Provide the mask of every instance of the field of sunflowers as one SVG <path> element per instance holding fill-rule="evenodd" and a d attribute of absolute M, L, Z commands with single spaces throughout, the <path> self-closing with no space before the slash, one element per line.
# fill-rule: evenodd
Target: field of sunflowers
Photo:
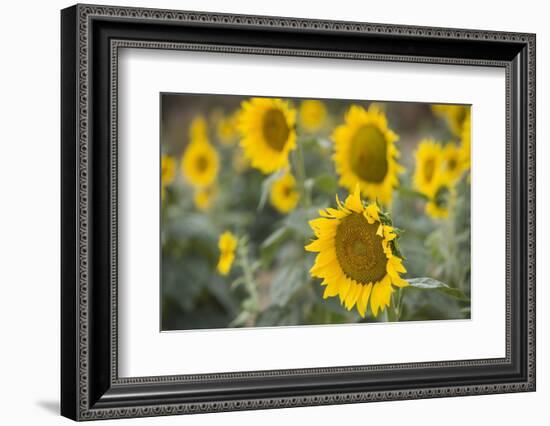
<path fill-rule="evenodd" d="M 269 98 L 221 95 L 165 94 L 161 95 L 161 329 L 166 330 L 243 327 L 310 325 L 368 322 L 470 319 L 470 106 L 394 102 Z"/>

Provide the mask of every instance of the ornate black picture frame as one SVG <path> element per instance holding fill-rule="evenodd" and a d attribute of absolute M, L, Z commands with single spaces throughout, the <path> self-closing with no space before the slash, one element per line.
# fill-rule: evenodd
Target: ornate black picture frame
<path fill-rule="evenodd" d="M 535 35 L 515 33 L 252 16 L 84 5 L 76 5 L 61 12 L 62 86 L 62 158 L 62 264 L 61 305 L 62 335 L 61 414 L 75 420 L 84 420 L 255 409 L 527 391 L 535 391 Z M 416 62 L 433 64 L 476 65 L 504 68 L 506 75 L 506 352 L 505 358 L 404 364 L 375 365 L 176 376 L 122 378 L 118 377 L 117 276 L 117 60 L 120 47 L 190 50 L 379 61 Z"/>

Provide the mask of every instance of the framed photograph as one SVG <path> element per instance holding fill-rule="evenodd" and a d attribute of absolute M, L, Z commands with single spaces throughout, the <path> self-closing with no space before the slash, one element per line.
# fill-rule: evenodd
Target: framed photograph
<path fill-rule="evenodd" d="M 84 420 L 486 394 L 535 390 L 535 35 L 515 33 L 85 5 L 77 5 L 61 11 L 62 85 L 62 340 L 61 413 L 69 419 Z"/>

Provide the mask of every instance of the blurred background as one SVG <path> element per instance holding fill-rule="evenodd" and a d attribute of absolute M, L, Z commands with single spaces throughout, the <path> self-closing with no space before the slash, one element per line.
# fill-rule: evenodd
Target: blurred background
<path fill-rule="evenodd" d="M 320 280 L 308 274 L 316 256 L 303 248 L 314 236 L 307 221 L 318 217 L 318 209 L 335 206 L 335 193 L 344 200 L 349 190 L 340 186 L 333 159 L 334 143 L 331 136 L 335 128 L 345 122 L 345 115 L 352 104 L 368 109 L 373 103 L 386 116 L 389 128 L 398 135 L 399 163 L 406 169 L 399 176 L 399 185 L 394 189 L 391 206 L 383 207 L 390 212 L 395 226 L 403 231 L 399 241 L 407 272 L 403 278 L 428 277 L 445 285 L 405 287 L 401 292 L 400 321 L 466 319 L 470 318 L 470 178 L 469 171 L 460 174 L 452 186 L 453 202 L 446 217 L 434 217 L 425 210 L 430 200 L 414 184 L 415 169 L 419 167 L 417 152 L 422 141 L 431 140 L 443 149 L 448 143 L 460 147 L 464 144 L 463 126 L 469 106 L 435 106 L 431 104 L 322 99 L 321 107 L 305 110 L 302 99 L 284 99 L 296 113 L 297 142 L 300 149 L 290 153 L 290 163 L 293 167 L 299 150 L 303 155 L 304 181 L 310 196 L 310 205 L 298 203 L 287 211 L 274 203 L 270 193 L 281 174 L 265 174 L 251 166 L 242 149 L 237 116 L 248 96 L 170 94 L 164 93 L 161 97 L 161 274 L 161 330 L 328 324 L 359 322 L 388 321 L 387 315 L 361 317 L 355 310 L 347 311 L 335 296 L 324 300 Z M 205 179 L 201 184 L 186 167 L 184 158 L 195 138 L 206 138 L 208 148 L 205 152 Z M 228 229 L 238 244 L 229 272 L 223 275 L 218 268 L 221 253 L 220 236 Z"/>

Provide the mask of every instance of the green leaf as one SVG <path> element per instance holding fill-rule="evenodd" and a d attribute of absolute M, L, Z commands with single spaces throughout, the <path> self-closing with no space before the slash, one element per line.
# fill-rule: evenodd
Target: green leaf
<path fill-rule="evenodd" d="M 292 233 L 286 226 L 281 226 L 283 227 L 278 228 L 264 240 L 260 247 L 260 251 L 261 263 L 265 266 L 270 265 L 281 244 L 285 242 Z"/>
<path fill-rule="evenodd" d="M 295 232 L 299 235 L 305 238 L 309 238 L 313 235 L 313 231 L 309 225 L 309 221 L 314 218 L 318 217 L 318 211 L 323 207 L 313 206 L 315 207 L 303 208 L 298 208 L 291 212 L 287 217 L 285 221 L 285 225 L 290 229 Z"/>
<path fill-rule="evenodd" d="M 284 240 L 288 232 L 287 228 L 283 226 L 283 227 L 277 229 L 264 240 L 261 245 L 261 249 L 264 250 L 277 245 Z"/>
<path fill-rule="evenodd" d="M 464 293 L 460 290 L 456 288 L 451 287 L 444 283 L 435 279 L 427 277 L 423 277 L 419 278 L 406 279 L 410 286 L 420 289 L 427 290 L 438 290 L 442 292 L 458 299 L 467 300 L 467 298 Z"/>
<path fill-rule="evenodd" d="M 250 317 L 250 313 L 247 311 L 242 311 L 229 325 L 229 327 L 238 327 L 243 326 L 246 324 Z"/>
<path fill-rule="evenodd" d="M 298 263 L 283 266 L 277 273 L 274 278 L 270 288 L 270 298 L 273 304 L 281 306 L 285 306 L 291 298 L 295 292 L 299 290 L 304 281 L 304 270 L 302 262 L 296 262 Z"/>
<path fill-rule="evenodd" d="M 399 195 L 422 199 L 424 200 L 428 200 L 428 197 L 422 193 L 405 186 L 399 186 L 397 189 Z"/>
<path fill-rule="evenodd" d="M 314 187 L 319 190 L 332 196 L 336 193 L 338 187 L 335 174 L 325 173 L 327 174 L 322 174 L 316 177 L 314 181 Z"/>

